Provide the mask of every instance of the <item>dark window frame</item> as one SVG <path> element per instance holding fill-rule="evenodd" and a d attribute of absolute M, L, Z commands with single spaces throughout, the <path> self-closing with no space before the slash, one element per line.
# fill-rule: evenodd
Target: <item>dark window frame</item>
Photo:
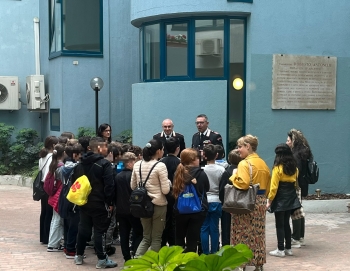
<path fill-rule="evenodd" d="M 60 109 L 58 108 L 59 109 L 55 108 L 57 109 L 50 109 L 50 131 L 60 131 Z M 59 120 L 59 125 L 57 126 L 58 125 L 53 125 L 53 114 L 58 114 Z"/>
<path fill-rule="evenodd" d="M 60 20 L 60 28 L 61 41 L 60 39 L 61 50 L 51 52 L 51 48 L 54 32 L 51 31 L 52 23 L 55 22 L 56 16 L 54 11 L 53 17 L 51 19 L 51 1 L 49 1 L 49 60 L 61 56 L 71 56 L 88 57 L 92 57 L 103 58 L 103 0 L 99 0 L 100 10 L 100 37 L 100 51 L 96 51 L 94 52 L 90 51 L 76 50 L 69 50 L 63 49 L 64 47 L 63 37 L 64 37 L 63 19 L 64 17 L 63 10 L 62 6 L 64 1 L 69 1 L 67 0 L 56 0 L 56 5 L 61 5 Z"/>

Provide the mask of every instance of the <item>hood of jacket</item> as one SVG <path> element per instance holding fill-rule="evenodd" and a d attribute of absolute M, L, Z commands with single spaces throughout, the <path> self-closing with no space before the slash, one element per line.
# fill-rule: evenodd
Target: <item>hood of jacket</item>
<path fill-rule="evenodd" d="M 185 178 L 185 182 L 186 184 L 191 182 L 192 179 L 195 178 L 197 179 L 201 173 L 202 171 L 203 170 L 199 167 L 190 167 L 189 170 L 189 175 Z"/>
<path fill-rule="evenodd" d="M 85 165 L 92 164 L 98 161 L 99 160 L 103 159 L 105 158 L 101 155 L 96 153 L 91 152 L 87 152 L 87 153 L 83 155 L 81 159 L 81 163 Z"/>

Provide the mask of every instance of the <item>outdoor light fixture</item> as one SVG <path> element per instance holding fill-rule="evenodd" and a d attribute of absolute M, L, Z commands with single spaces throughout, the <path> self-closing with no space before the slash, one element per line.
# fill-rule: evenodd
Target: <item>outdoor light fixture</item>
<path fill-rule="evenodd" d="M 104 83 L 102 79 L 98 77 L 94 77 L 96 78 L 91 79 L 90 84 L 91 88 L 95 91 L 95 118 L 96 124 L 95 122 L 96 128 L 96 135 L 98 131 L 98 92 L 103 88 L 104 84 Z"/>
<path fill-rule="evenodd" d="M 236 78 L 234 79 L 232 84 L 234 89 L 237 90 L 241 90 L 243 88 L 244 84 L 242 79 L 238 77 L 239 78 Z"/>

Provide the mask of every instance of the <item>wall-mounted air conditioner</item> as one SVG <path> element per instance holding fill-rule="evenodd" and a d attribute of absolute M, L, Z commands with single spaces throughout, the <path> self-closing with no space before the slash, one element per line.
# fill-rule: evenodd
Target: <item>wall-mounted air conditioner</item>
<path fill-rule="evenodd" d="M 44 76 L 42 75 L 31 75 L 26 77 L 26 91 L 27 105 L 27 109 L 32 111 L 37 110 L 45 110 L 47 101 L 46 99 L 44 81 Z"/>
<path fill-rule="evenodd" d="M 21 108 L 20 95 L 20 89 L 19 85 L 18 78 L 17 76 L 0 76 L 0 110 L 18 110 Z"/>
<path fill-rule="evenodd" d="M 203 39 L 201 40 L 199 54 L 197 55 L 220 55 L 221 43 L 221 39 L 217 38 L 213 38 L 211 39 Z"/>

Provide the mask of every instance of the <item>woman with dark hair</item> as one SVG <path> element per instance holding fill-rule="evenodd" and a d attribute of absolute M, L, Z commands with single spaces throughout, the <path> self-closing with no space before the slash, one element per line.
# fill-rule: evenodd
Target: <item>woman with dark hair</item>
<path fill-rule="evenodd" d="M 197 246 L 200 241 L 200 237 L 201 227 L 206 217 L 208 209 L 207 193 L 209 190 L 209 180 L 205 172 L 199 165 L 200 156 L 197 150 L 190 148 L 186 148 L 181 152 L 180 157 L 181 162 L 178 166 L 173 181 L 173 195 L 175 199 L 174 209 L 176 229 L 175 240 L 175 244 L 185 248 L 184 252 L 197 252 Z M 179 214 L 177 207 L 178 200 L 180 193 L 184 191 L 186 184 L 192 184 L 196 190 L 198 198 L 202 199 L 202 208 L 201 212 L 189 214 Z"/>
<path fill-rule="evenodd" d="M 300 191 L 297 192 L 302 194 L 300 196 L 304 197 L 308 195 L 308 187 L 309 185 L 307 181 L 304 177 L 306 175 L 308 164 L 308 160 L 313 158 L 312 152 L 308 142 L 301 131 L 295 129 L 291 129 L 288 133 L 286 144 L 290 147 L 297 164 L 297 167 L 299 171 L 298 183 Z M 305 244 L 304 240 L 305 230 L 305 217 L 300 219 L 292 221 L 293 226 L 292 243 L 292 248 L 299 248 Z"/>
<path fill-rule="evenodd" d="M 143 238 L 134 256 L 141 256 L 150 248 L 157 253 L 161 247 L 161 240 L 166 221 L 167 201 L 165 195 L 169 193 L 171 184 L 170 180 L 168 178 L 168 173 L 165 164 L 157 161 L 164 156 L 163 155 L 164 150 L 162 142 L 155 140 L 150 140 L 143 149 L 143 160 L 136 162 L 133 168 L 131 180 L 131 189 L 134 189 L 140 184 L 141 175 L 143 183 L 150 172 L 150 175 L 145 187 L 154 205 L 154 213 L 152 217 L 148 218 L 141 218 L 141 222 L 143 227 Z M 154 165 L 153 171 L 151 170 Z"/>
<path fill-rule="evenodd" d="M 293 254 L 291 248 L 291 231 L 289 223 L 290 217 L 293 211 L 301 207 L 301 205 L 296 193 L 298 172 L 297 165 L 290 148 L 286 143 L 277 145 L 275 151 L 276 155 L 275 158 L 270 187 L 266 208 L 275 213 L 275 222 L 277 235 L 278 247 L 276 250 L 269 252 L 270 256 L 283 257 L 286 255 L 292 256 Z"/>
<path fill-rule="evenodd" d="M 249 189 L 250 183 L 257 184 L 261 184 L 257 194 L 255 208 L 253 212 L 246 214 L 232 214 L 232 231 L 231 233 L 232 245 L 236 245 L 240 243 L 246 244 L 253 252 L 253 258 L 249 265 L 255 265 L 255 271 L 263 270 L 263 264 L 266 263 L 266 239 L 265 235 L 266 215 L 266 195 L 268 195 L 270 186 L 270 171 L 267 165 L 256 153 L 258 145 L 258 137 L 251 135 L 247 135 L 237 140 L 238 151 L 240 156 L 243 160 L 239 162 L 237 169 L 233 169 L 233 174 L 230 179 L 235 187 L 239 189 L 245 190 Z M 244 267 L 239 269 L 241 270 L 245 268 Z"/>
<path fill-rule="evenodd" d="M 111 140 L 112 130 L 110 125 L 106 123 L 103 123 L 98 127 L 97 136 L 103 138 L 107 143 L 111 143 Z"/>
<path fill-rule="evenodd" d="M 40 241 L 44 244 L 48 244 L 50 228 L 51 221 L 53 213 L 53 209 L 48 203 L 48 196 L 46 193 L 41 200 L 40 226 Z M 44 145 L 39 154 L 40 157 L 39 162 L 39 170 L 42 170 L 42 181 L 43 183 L 49 170 L 49 167 L 51 163 L 52 159 L 52 154 L 54 147 L 58 142 L 58 138 L 54 136 L 48 136 L 45 140 Z"/>

